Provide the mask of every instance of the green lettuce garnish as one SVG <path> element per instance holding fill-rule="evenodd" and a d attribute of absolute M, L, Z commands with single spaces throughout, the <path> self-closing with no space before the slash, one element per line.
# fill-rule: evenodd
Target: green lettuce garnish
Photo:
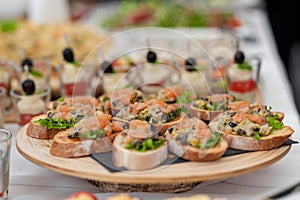
<path fill-rule="evenodd" d="M 277 115 L 272 116 L 274 117 L 267 117 L 267 121 L 270 126 L 272 126 L 272 127 L 271 131 L 276 130 L 280 130 L 282 129 L 284 125 L 282 121 L 281 123 L 278 119 L 279 119 L 279 116 Z"/>
<path fill-rule="evenodd" d="M 153 138 L 147 138 L 149 139 L 141 140 L 141 142 L 130 142 L 124 147 L 127 149 L 132 149 L 137 151 L 144 152 L 148 150 L 154 150 L 161 146 L 165 143 L 165 140 L 161 139 Z"/>
<path fill-rule="evenodd" d="M 49 129 L 59 129 L 59 130 L 63 129 L 67 129 L 73 127 L 75 125 L 76 121 L 72 119 L 68 120 L 55 118 L 44 118 L 34 121 L 37 123 L 41 126 L 46 127 Z"/>

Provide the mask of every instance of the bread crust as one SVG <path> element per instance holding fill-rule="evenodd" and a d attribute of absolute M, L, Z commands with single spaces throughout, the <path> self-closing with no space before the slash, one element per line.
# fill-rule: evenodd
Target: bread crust
<path fill-rule="evenodd" d="M 125 149 L 121 144 L 124 136 L 120 134 L 115 137 L 114 143 L 113 141 L 113 149 L 112 156 L 113 162 L 116 167 L 124 167 L 130 170 L 136 171 L 152 169 L 160 164 L 167 158 L 168 154 L 168 148 L 167 143 L 166 141 L 163 145 L 158 148 L 154 150 L 150 150 L 145 152 L 137 152 L 139 151 Z"/>
<path fill-rule="evenodd" d="M 53 142 L 50 149 L 50 154 L 60 157 L 69 158 L 76 157 L 80 157 L 89 155 L 93 153 L 107 152 L 112 150 L 112 140 L 114 136 L 95 139 L 72 139 L 68 138 L 69 131 L 67 130 L 59 133 L 53 138 Z"/>
<path fill-rule="evenodd" d="M 29 136 L 38 139 L 47 139 L 45 140 L 53 139 L 54 136 L 61 131 L 63 131 L 66 129 L 49 129 L 46 127 L 40 126 L 36 121 L 40 119 L 47 118 L 47 115 L 45 114 L 43 114 L 32 118 L 30 122 L 29 123 L 26 133 Z"/>
<path fill-rule="evenodd" d="M 217 115 L 224 112 L 223 110 L 208 110 L 196 108 L 193 104 L 190 104 L 190 111 L 192 115 L 199 119 L 206 121 L 210 121 L 214 119 Z"/>
<path fill-rule="evenodd" d="M 229 149 L 230 148 L 242 150 L 248 150 L 252 151 L 267 150 L 273 149 L 278 147 L 285 143 L 294 132 L 294 130 L 289 126 L 285 126 L 280 130 L 274 130 L 270 135 L 261 137 L 260 140 L 256 140 L 255 138 L 251 137 L 243 136 L 227 133 L 221 131 L 217 129 L 218 123 L 218 119 L 221 114 L 208 124 L 210 125 L 209 126 L 212 130 L 220 132 L 223 138 L 227 141 Z M 274 112 L 279 115 L 279 121 L 282 121 L 283 117 L 284 117 L 284 113 L 278 112 Z"/>
<path fill-rule="evenodd" d="M 227 142 L 223 138 L 219 138 L 221 139 L 220 141 L 215 147 L 207 149 L 202 149 L 186 145 L 183 145 L 179 142 L 175 140 L 172 136 L 168 130 L 165 134 L 168 142 L 169 150 L 179 156 L 187 160 L 193 161 L 196 162 L 200 162 L 213 161 L 219 159 L 225 152 L 228 146 Z"/>

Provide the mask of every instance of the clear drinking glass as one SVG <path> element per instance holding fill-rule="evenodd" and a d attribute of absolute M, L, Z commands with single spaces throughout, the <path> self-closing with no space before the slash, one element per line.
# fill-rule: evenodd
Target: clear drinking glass
<path fill-rule="evenodd" d="M 242 100 L 245 100 L 251 102 L 249 103 L 254 103 L 256 102 L 261 103 L 260 101 L 259 90 L 259 77 L 261 65 L 261 60 L 258 58 L 254 57 L 246 60 L 245 63 L 248 65 L 242 69 L 236 64 L 232 64 L 228 69 L 226 75 L 227 73 L 227 87 L 228 93 Z"/>
<path fill-rule="evenodd" d="M 21 92 L 18 90 L 11 90 L 10 92 L 15 110 L 17 123 L 21 126 L 25 125 L 26 124 L 30 121 L 32 117 L 45 113 L 46 113 L 47 109 L 46 106 L 47 102 L 49 102 L 51 94 L 51 90 L 49 86 L 43 92 L 32 94 L 34 95 L 26 95 Z"/>
<path fill-rule="evenodd" d="M 62 96 L 64 97 L 81 96 L 89 95 L 90 91 L 90 85 L 92 81 L 92 77 L 94 73 L 94 63 L 90 62 L 84 62 L 86 63 L 82 63 L 79 67 L 71 63 L 66 63 L 62 65 L 58 65 L 57 68 L 62 87 Z"/>
<path fill-rule="evenodd" d="M 8 195 L 9 177 L 10 155 L 11 139 L 12 135 L 11 132 L 8 131 L 3 129 L 0 129 L 0 200 L 2 200 L 7 199 Z"/>
<path fill-rule="evenodd" d="M 49 83 L 50 77 L 52 70 L 51 60 L 45 59 L 37 59 L 33 60 L 33 65 L 32 69 L 30 69 L 28 74 L 27 76 L 26 72 L 22 69 L 21 68 L 19 74 L 18 72 L 19 80 L 20 83 L 19 86 L 21 89 L 22 82 L 28 78 L 33 80 L 35 84 L 36 88 L 36 91 L 39 92 L 43 91 L 48 87 Z"/>
<path fill-rule="evenodd" d="M 0 86 L 0 128 L 3 128 L 4 124 L 4 114 L 5 104 L 6 94 L 6 90 L 5 88 Z"/>

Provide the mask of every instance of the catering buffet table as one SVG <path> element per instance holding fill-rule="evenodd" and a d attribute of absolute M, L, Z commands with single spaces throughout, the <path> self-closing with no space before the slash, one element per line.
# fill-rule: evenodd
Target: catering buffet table
<path fill-rule="evenodd" d="M 242 38 L 241 47 L 249 54 L 254 54 L 262 58 L 263 62 L 261 74 L 261 89 L 263 102 L 267 105 L 272 106 L 273 110 L 277 110 L 285 112 L 285 123 L 296 129 L 292 139 L 300 141 L 300 136 L 298 131 L 300 130 L 299 121 L 299 117 L 293 100 L 290 86 L 288 81 L 281 61 L 278 56 L 267 18 L 265 12 L 255 10 L 245 11 L 238 13 L 246 23 L 245 27 L 238 32 Z M 300 159 L 298 154 L 300 153 L 300 145 L 293 145 L 290 152 L 283 158 L 274 164 L 260 170 L 244 175 L 230 178 L 223 180 L 218 180 L 210 182 L 203 182 L 194 189 L 190 191 L 175 195 L 180 196 L 187 196 L 193 194 L 206 194 L 214 198 L 221 197 L 232 200 L 237 199 L 260 199 L 280 189 L 297 182 L 300 181 Z M 64 199 L 72 193 L 79 190 L 86 190 L 96 194 L 99 199 L 103 199 L 111 194 L 102 193 L 94 186 L 88 183 L 86 180 L 63 175 L 43 168 L 32 163 L 20 155 L 16 148 L 15 141 L 16 135 L 20 127 L 15 124 L 6 124 L 5 128 L 12 131 L 13 135 L 11 158 L 10 185 L 9 200 L 42 199 Z M 173 194 L 166 194 L 136 193 L 132 195 L 146 199 L 160 199 L 173 196 Z M 246 36 L 254 37 L 250 40 L 244 40 Z"/>

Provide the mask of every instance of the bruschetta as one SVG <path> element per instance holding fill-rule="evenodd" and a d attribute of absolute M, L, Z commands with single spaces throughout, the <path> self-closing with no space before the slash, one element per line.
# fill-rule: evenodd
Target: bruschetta
<path fill-rule="evenodd" d="M 228 146 L 226 141 L 222 138 L 220 133 L 215 131 L 211 131 L 205 122 L 199 119 L 194 117 L 190 118 L 184 114 L 183 121 L 168 129 L 165 134 L 166 138 L 168 142 L 169 150 L 178 156 L 183 158 L 187 160 L 199 162 L 207 161 L 211 161 L 219 159 L 225 152 Z"/>
<path fill-rule="evenodd" d="M 161 100 L 152 99 L 148 101 L 143 103 L 135 102 L 134 104 L 130 104 L 119 112 L 117 114 L 115 118 L 114 119 L 128 124 L 130 122 L 129 121 L 137 119 L 143 121 L 145 121 L 156 126 L 156 128 L 160 130 L 161 133 L 164 133 L 167 129 L 169 127 L 179 122 L 181 117 L 182 109 L 178 104 L 167 104 Z"/>
<path fill-rule="evenodd" d="M 113 122 L 111 120 L 111 115 L 101 112 L 97 112 L 96 115 L 83 120 L 75 125 L 74 127 L 65 131 L 60 132 L 54 136 L 52 146 L 51 144 L 50 153 L 55 156 L 67 158 L 70 157 L 80 157 L 89 155 L 93 153 L 106 152 L 112 150 L 112 142 L 115 136 L 123 130 Z"/>
<path fill-rule="evenodd" d="M 105 94 L 99 97 L 99 102 L 105 106 L 105 110 L 110 111 L 113 116 L 125 107 L 132 103 L 137 102 L 145 102 L 146 99 L 143 93 L 139 90 L 135 90 L 128 88 L 123 88 L 125 89 L 120 89 L 113 92 L 109 94 Z"/>
<path fill-rule="evenodd" d="M 82 97 L 80 98 L 76 98 L 72 99 L 70 98 L 66 99 L 61 102 L 55 102 L 55 109 L 49 110 L 46 114 L 40 115 L 31 119 L 29 126 L 26 132 L 28 136 L 33 137 L 39 139 L 53 139 L 54 135 L 61 131 L 65 130 L 72 127 L 81 120 L 89 117 L 94 115 L 98 109 L 101 110 L 99 106 L 99 102 L 97 103 L 94 98 L 86 97 L 86 98 Z"/>
<path fill-rule="evenodd" d="M 267 150 L 275 148 L 280 146 L 285 143 L 294 131 L 291 127 L 284 125 L 282 121 L 284 116 L 284 114 L 280 112 L 275 112 L 271 111 L 271 107 L 264 106 L 256 104 L 252 104 L 239 110 L 228 110 L 220 114 L 208 124 L 213 130 L 221 133 L 228 143 L 229 148 L 244 150 Z"/>
<path fill-rule="evenodd" d="M 228 106 L 230 103 L 235 101 L 235 99 L 232 95 L 226 94 L 215 94 L 213 95 L 207 96 L 195 101 L 190 104 L 190 111 L 192 115 L 200 119 L 208 122 L 212 120 L 214 117 L 228 109 Z"/>
<path fill-rule="evenodd" d="M 113 145 L 113 150 L 112 154 L 113 162 L 116 167 L 124 167 L 129 170 L 139 171 L 142 170 L 148 170 L 153 168 L 157 166 L 163 162 L 167 158 L 168 154 L 168 148 L 166 139 L 158 134 L 157 130 L 147 122 L 138 120 L 132 120 L 129 124 L 129 129 L 125 130 L 120 134 L 116 136 Z"/>

